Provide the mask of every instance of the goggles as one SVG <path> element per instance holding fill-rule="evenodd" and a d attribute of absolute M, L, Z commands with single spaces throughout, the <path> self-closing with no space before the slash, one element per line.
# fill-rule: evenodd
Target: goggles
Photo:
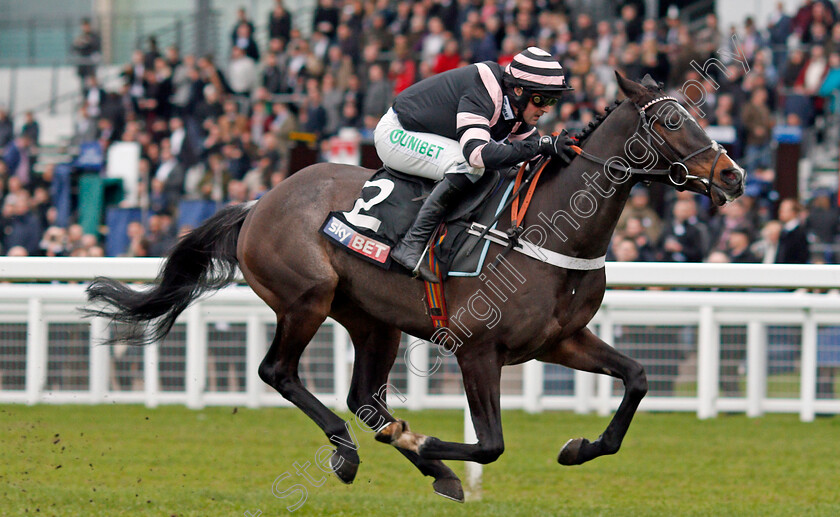
<path fill-rule="evenodd" d="M 546 106 L 550 107 L 556 105 L 559 99 L 555 97 L 550 97 L 539 93 L 535 93 L 530 96 L 530 102 L 536 107 L 540 108 Z"/>

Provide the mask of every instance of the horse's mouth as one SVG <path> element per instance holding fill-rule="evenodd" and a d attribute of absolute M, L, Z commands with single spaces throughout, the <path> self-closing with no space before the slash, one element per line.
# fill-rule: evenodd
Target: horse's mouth
<path fill-rule="evenodd" d="M 736 199 L 742 195 L 744 191 L 743 184 L 740 184 L 731 192 L 724 188 L 713 183 L 712 183 L 709 196 L 713 203 L 717 206 L 721 206 Z"/>
<path fill-rule="evenodd" d="M 709 192 L 709 196 L 713 203 L 717 206 L 721 206 L 725 204 L 728 200 L 726 195 L 721 188 L 713 184 Z"/>
<path fill-rule="evenodd" d="M 721 171 L 719 177 L 719 181 L 712 181 L 711 186 L 708 178 L 696 176 L 692 176 L 691 179 L 683 188 L 700 194 L 707 195 L 716 206 L 721 206 L 738 198 L 744 193 L 745 187 L 745 175 L 742 169 L 736 165 L 734 165 Z"/>
<path fill-rule="evenodd" d="M 687 190 L 700 194 L 707 195 L 715 206 L 721 206 L 737 198 L 743 193 L 743 189 L 739 188 L 737 192 L 729 192 L 724 188 L 713 183 L 710 189 L 708 187 L 705 181 L 694 180 L 687 185 Z"/>

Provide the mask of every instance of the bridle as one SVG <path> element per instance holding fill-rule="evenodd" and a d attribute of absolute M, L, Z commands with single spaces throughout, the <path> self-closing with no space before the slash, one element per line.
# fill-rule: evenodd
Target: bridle
<path fill-rule="evenodd" d="M 647 115 L 647 110 L 658 103 L 670 101 L 679 104 L 676 98 L 669 96 L 663 96 L 654 99 L 642 106 L 633 102 L 640 116 L 636 133 L 646 135 L 647 143 L 649 147 L 671 162 L 668 169 L 651 169 L 627 167 L 614 160 L 604 160 L 585 151 L 578 146 L 574 147 L 576 153 L 587 160 L 603 165 L 612 170 L 625 174 L 640 176 L 652 176 L 656 180 L 668 182 L 679 190 L 684 190 L 684 187 L 689 180 L 697 180 L 706 186 L 705 195 L 710 196 L 716 166 L 721 156 L 727 153 L 725 149 L 713 140 L 707 145 L 683 157 L 663 138 L 659 137 L 659 145 L 654 145 L 652 138 L 653 129 L 652 122 Z M 716 154 L 711 166 L 709 177 L 706 178 L 690 174 L 685 163 L 704 152 L 711 149 L 716 149 Z"/>

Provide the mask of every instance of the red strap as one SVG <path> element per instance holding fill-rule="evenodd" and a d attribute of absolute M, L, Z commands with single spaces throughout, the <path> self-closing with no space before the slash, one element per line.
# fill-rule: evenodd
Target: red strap
<path fill-rule="evenodd" d="M 441 279 L 441 283 L 435 283 L 425 282 L 426 296 L 426 300 L 429 311 L 430 318 L 435 328 L 448 327 L 448 316 L 443 285 L 440 270 L 440 264 L 436 256 L 437 246 L 442 243 L 447 234 L 448 230 L 445 224 L 441 223 L 436 231 L 435 236 L 432 240 L 433 244 L 429 250 L 428 257 L 430 269 Z"/>
<path fill-rule="evenodd" d="M 550 160 L 550 156 L 543 163 L 535 175 L 529 187 L 521 207 L 518 207 L 519 203 L 518 195 L 515 199 L 511 207 L 511 219 L 512 227 L 517 227 L 519 222 L 523 220 L 527 211 L 538 181 L 541 174 Z M 523 174 L 525 168 L 525 164 L 524 162 L 517 175 L 514 187 L 514 191 L 518 190 Z"/>

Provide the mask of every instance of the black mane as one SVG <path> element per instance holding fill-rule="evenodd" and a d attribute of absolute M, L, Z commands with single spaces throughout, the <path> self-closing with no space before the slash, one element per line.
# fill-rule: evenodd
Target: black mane
<path fill-rule="evenodd" d="M 608 115 L 620 105 L 622 101 L 617 100 L 611 105 L 606 107 L 603 114 L 595 115 L 594 120 L 589 123 L 584 129 L 573 135 L 573 138 L 577 140 L 578 144 L 582 144 L 601 123 L 605 120 Z"/>
<path fill-rule="evenodd" d="M 615 100 L 613 104 L 606 107 L 603 114 L 595 115 L 594 120 L 589 123 L 583 130 L 573 135 L 579 144 L 583 143 L 597 127 L 599 127 L 605 118 L 623 102 L 622 100 Z M 661 83 L 649 84 L 645 84 L 643 79 L 643 83 L 649 92 L 653 95 L 661 95 L 665 93 L 661 89 L 665 86 Z"/>

